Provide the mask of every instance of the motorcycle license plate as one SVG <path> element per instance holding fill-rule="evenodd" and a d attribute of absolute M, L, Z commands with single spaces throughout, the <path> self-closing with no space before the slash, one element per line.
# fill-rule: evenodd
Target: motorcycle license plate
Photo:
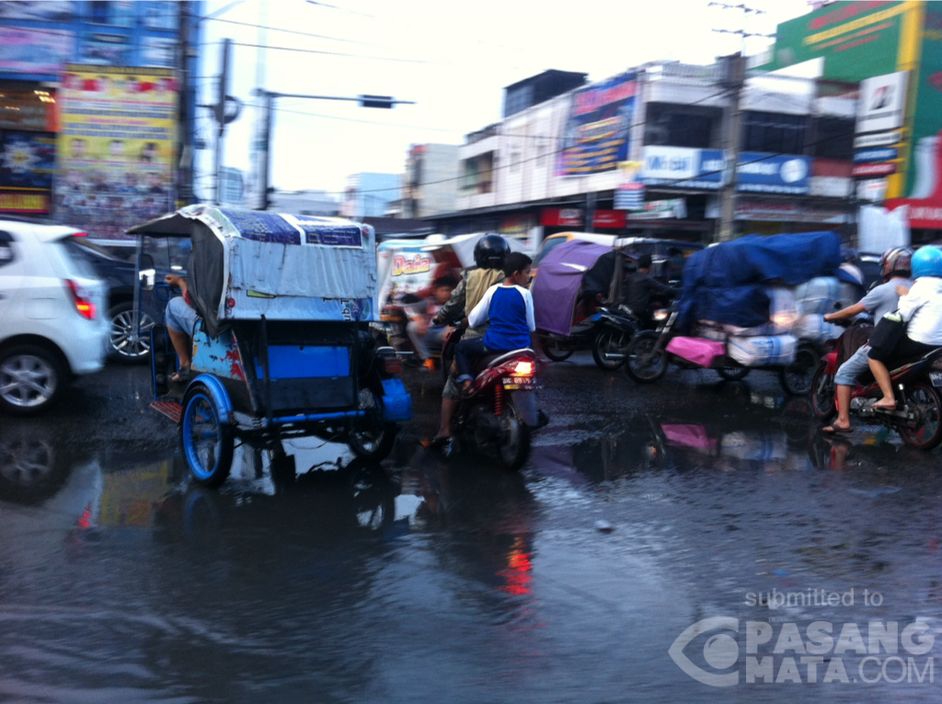
<path fill-rule="evenodd" d="M 930 379 L 932 386 L 938 388 L 942 388 L 942 372 L 938 371 L 930 372 Z"/>
<path fill-rule="evenodd" d="M 505 390 L 531 390 L 537 387 L 536 377 L 502 377 L 502 384 Z"/>

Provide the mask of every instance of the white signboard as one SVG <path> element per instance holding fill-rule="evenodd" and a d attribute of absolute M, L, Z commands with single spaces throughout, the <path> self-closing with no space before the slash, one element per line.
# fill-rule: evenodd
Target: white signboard
<path fill-rule="evenodd" d="M 690 148 L 662 146 L 645 146 L 644 151 L 644 164 L 642 173 L 645 180 L 657 180 L 661 179 L 672 180 L 681 180 L 691 178 L 698 174 L 699 164 L 699 150 Z"/>
<path fill-rule="evenodd" d="M 856 133 L 866 133 L 897 129 L 903 125 L 907 72 L 903 71 L 865 79 L 861 84 Z"/>

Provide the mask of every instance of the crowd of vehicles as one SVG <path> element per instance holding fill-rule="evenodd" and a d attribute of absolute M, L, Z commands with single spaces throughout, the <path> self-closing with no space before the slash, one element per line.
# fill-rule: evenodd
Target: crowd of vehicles
<path fill-rule="evenodd" d="M 429 317 L 435 306 L 411 308 L 427 299 L 432 282 L 445 275 L 457 277 L 472 264 L 476 235 L 377 244 L 371 228 L 344 220 L 190 206 L 130 230 L 139 238 L 134 266 L 89 243 L 83 233 L 67 228 L 6 219 L 0 227 L 0 411 L 31 415 L 52 405 L 72 376 L 100 371 L 106 356 L 122 362 L 150 359 L 154 408 L 177 422 L 185 461 L 196 482 L 215 487 L 227 479 L 235 446 L 241 442 L 277 451 L 282 439 L 306 435 L 346 443 L 356 455 L 376 461 L 391 452 L 400 424 L 411 417 L 411 398 L 401 377 L 402 366 L 417 355 L 406 329 L 416 310 Z M 827 336 L 805 337 L 780 322 L 771 304 L 755 305 L 773 286 L 793 286 L 838 270 L 840 243 L 835 234 L 789 235 L 785 249 L 774 250 L 784 239 L 738 240 L 735 253 L 725 245 L 706 248 L 676 241 L 565 233 L 549 237 L 534 261 L 533 294 L 539 345 L 482 358 L 470 391 L 462 395 L 455 416 L 455 436 L 462 447 L 492 452 L 503 467 L 517 469 L 527 460 L 532 432 L 542 425 L 537 401 L 542 357 L 561 362 L 580 350 L 590 351 L 597 366 L 647 385 L 665 376 L 669 365 L 715 370 L 724 380 L 739 381 L 755 369 L 775 371 L 788 395 L 809 394 L 816 418 L 827 421 L 834 413 L 834 375 L 838 360 Z M 928 450 L 942 441 L 942 349 L 891 372 L 901 393 L 898 409 L 872 409 L 877 386 L 863 383 L 853 391 L 852 411 L 860 418 L 898 430 L 905 443 Z M 193 361 L 183 377 L 163 316 L 174 291 L 166 274 L 189 274 L 189 300 L 199 316 L 192 337 Z M 651 300 L 650 310 L 635 310 L 626 304 L 626 290 L 645 258 L 653 262 L 650 274 L 677 294 Z M 458 334 L 425 351 L 446 381 Z M 759 356 L 739 348 L 768 342 L 777 352 Z"/>

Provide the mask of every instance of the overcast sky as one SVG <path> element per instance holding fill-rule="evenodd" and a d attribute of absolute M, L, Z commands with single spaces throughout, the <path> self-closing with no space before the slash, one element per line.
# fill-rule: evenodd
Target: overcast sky
<path fill-rule="evenodd" d="M 599 81 L 647 61 L 665 59 L 701 64 L 740 49 L 740 38 L 711 32 L 711 28 L 746 28 L 754 32 L 774 33 L 775 24 L 810 11 L 808 0 L 752 0 L 751 6 L 767 10 L 765 15 L 745 15 L 740 11 L 710 7 L 708 0 L 582 0 L 570 4 L 528 0 L 478 0 L 474 3 L 420 0 L 206 0 L 203 14 L 217 16 L 204 21 L 199 84 L 204 92 L 200 102 L 209 102 L 219 64 L 219 41 L 227 36 L 237 43 L 299 48 L 320 54 L 234 46 L 231 93 L 248 105 L 239 119 L 228 127 L 224 164 L 250 171 L 250 149 L 258 113 L 253 91 L 260 81 L 268 90 L 333 96 L 386 95 L 417 102 L 389 110 L 365 109 L 351 102 L 280 99 L 275 119 L 272 185 L 281 190 L 318 189 L 341 194 L 348 174 L 366 171 L 402 173 L 410 143 L 462 143 L 465 134 L 500 120 L 504 87 L 549 68 L 589 73 L 589 81 Z M 197 187 L 201 196 L 211 197 L 210 152 L 200 156 Z M 211 146 L 213 129 L 206 110 L 200 110 L 199 133 Z M 757 53 L 769 40 L 751 39 L 745 46 L 747 54 Z M 307 36 L 257 28 L 259 24 L 322 36 Z M 264 58 L 263 75 L 257 67 L 259 56 Z"/>

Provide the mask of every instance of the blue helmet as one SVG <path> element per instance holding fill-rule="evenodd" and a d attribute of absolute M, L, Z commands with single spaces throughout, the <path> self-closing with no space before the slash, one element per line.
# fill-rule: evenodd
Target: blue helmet
<path fill-rule="evenodd" d="M 913 254 L 911 262 L 911 272 L 914 279 L 925 276 L 942 277 L 942 250 L 935 246 L 922 246 Z"/>

